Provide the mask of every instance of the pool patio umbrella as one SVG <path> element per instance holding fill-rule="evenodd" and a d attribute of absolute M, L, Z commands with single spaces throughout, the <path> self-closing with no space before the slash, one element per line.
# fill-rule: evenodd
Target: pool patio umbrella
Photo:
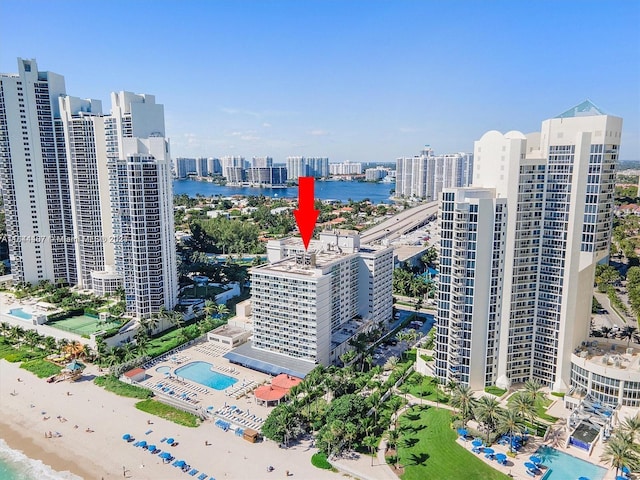
<path fill-rule="evenodd" d="M 535 464 L 541 464 L 542 462 L 542 460 L 538 457 L 534 455 L 533 455 L 529 457 L 530 461 L 534 463 Z"/>
<path fill-rule="evenodd" d="M 170 437 L 170 439 L 169 437 L 166 441 L 166 443 L 171 445 L 172 444 L 176 441 L 174 439 Z"/>
<path fill-rule="evenodd" d="M 140 447 L 145 447 L 147 444 L 147 442 L 143 440 L 138 443 L 139 448 Z"/>
<path fill-rule="evenodd" d="M 474 447 L 478 447 L 482 446 L 483 442 L 481 441 L 483 440 L 477 439 L 473 441 L 472 444 Z"/>
<path fill-rule="evenodd" d="M 504 461 L 508 458 L 507 457 L 506 455 L 502 453 L 499 453 L 495 455 L 496 460 L 500 461 Z"/>
<path fill-rule="evenodd" d="M 169 452 L 165 451 L 166 452 L 162 452 L 159 456 L 160 458 L 165 459 L 171 458 L 171 454 Z"/>
<path fill-rule="evenodd" d="M 184 460 L 180 460 L 175 463 L 174 462 L 174 466 L 178 467 L 182 467 L 186 465 L 186 462 Z"/>
<path fill-rule="evenodd" d="M 457 432 L 460 436 L 465 437 L 467 434 L 468 433 L 466 429 L 460 428 L 457 431 Z"/>
<path fill-rule="evenodd" d="M 537 469 L 536 465 L 530 462 L 525 462 L 524 465 L 527 469 L 529 469 L 533 470 Z"/>
<path fill-rule="evenodd" d="M 626 475 L 630 474 L 631 473 L 629 468 L 628 467 L 623 465 L 621 468 L 622 473 Z"/>
<path fill-rule="evenodd" d="M 628 478 L 623 476 L 617 476 L 616 475 L 615 480 L 628 480 Z"/>
<path fill-rule="evenodd" d="M 494 449 L 490 448 L 484 448 L 484 453 L 491 454 L 492 454 L 496 451 Z"/>
<path fill-rule="evenodd" d="M 129 440 L 131 437 L 131 435 L 127 433 L 128 434 L 124 434 L 122 438 L 124 440 Z"/>
<path fill-rule="evenodd" d="M 149 445 L 148 448 L 149 451 L 152 452 L 156 450 L 156 445 Z"/>

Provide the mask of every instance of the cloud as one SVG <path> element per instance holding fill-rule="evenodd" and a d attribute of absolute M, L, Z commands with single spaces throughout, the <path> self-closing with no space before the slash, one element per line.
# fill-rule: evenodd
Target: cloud
<path fill-rule="evenodd" d="M 272 125 L 269 123 L 266 122 L 261 125 L 266 128 L 270 128 Z"/>
<path fill-rule="evenodd" d="M 401 133 L 416 133 L 421 131 L 422 129 L 414 127 L 399 127 L 398 130 Z"/>
<path fill-rule="evenodd" d="M 325 130 L 319 129 L 314 129 L 309 132 L 310 135 L 315 136 L 324 136 L 329 135 L 329 132 Z"/>

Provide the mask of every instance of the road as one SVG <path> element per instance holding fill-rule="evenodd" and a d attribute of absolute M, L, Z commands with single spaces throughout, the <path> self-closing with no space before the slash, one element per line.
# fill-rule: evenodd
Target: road
<path fill-rule="evenodd" d="M 434 201 L 414 207 L 405 210 L 363 232 L 361 236 L 361 243 L 365 244 L 374 242 L 383 238 L 393 239 L 413 229 L 423 223 L 429 216 L 437 214 L 438 202 Z"/>

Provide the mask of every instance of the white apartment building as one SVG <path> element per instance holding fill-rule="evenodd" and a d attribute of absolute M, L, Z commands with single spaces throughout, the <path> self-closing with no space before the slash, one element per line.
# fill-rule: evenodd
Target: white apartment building
<path fill-rule="evenodd" d="M 254 167 L 246 170 L 245 174 L 246 178 L 245 179 L 249 186 L 258 187 L 265 187 L 269 188 L 274 187 L 282 187 L 286 186 L 287 178 L 287 172 L 285 167 Z"/>
<path fill-rule="evenodd" d="M 374 182 L 379 181 L 383 179 L 389 175 L 389 169 L 382 167 L 378 167 L 374 168 L 369 168 L 365 170 L 365 180 L 369 182 L 369 181 Z"/>
<path fill-rule="evenodd" d="M 535 378 L 555 390 L 564 391 L 571 386 L 571 354 L 588 336 L 595 265 L 607 257 L 611 230 L 615 173 L 623 119 L 605 114 L 587 101 L 554 118 L 544 121 L 540 132 L 525 135 L 515 131 L 504 133 L 489 131 L 475 144 L 473 187 L 495 188 L 497 197 L 505 201 L 507 219 L 500 319 L 495 332 L 499 339 L 497 369 L 493 369 L 493 379 L 486 378 L 486 385 L 495 382 L 501 387 Z M 476 295 L 490 296 L 493 285 L 475 283 Z M 445 328 L 449 319 L 445 314 L 438 318 L 438 328 Z M 450 374 L 439 371 L 442 378 L 453 378 Z M 447 348 L 438 344 L 439 352 Z"/>
<path fill-rule="evenodd" d="M 220 159 L 222 172 L 222 176 L 226 178 L 228 182 L 233 183 L 237 183 L 242 182 L 242 173 L 248 165 L 244 157 L 238 156 L 225 156 Z M 240 176 L 240 180 L 238 180 L 238 175 Z"/>
<path fill-rule="evenodd" d="M 200 158 L 196 158 L 196 172 L 197 176 L 201 177 L 205 177 L 209 175 L 208 164 L 208 158 L 204 157 L 198 157 Z"/>
<path fill-rule="evenodd" d="M 292 156 L 286 158 L 287 178 L 291 181 L 297 182 L 298 178 L 302 176 L 312 176 L 318 178 L 329 177 L 329 159 L 325 157 L 314 157 Z"/>
<path fill-rule="evenodd" d="M 58 98 L 65 138 L 71 197 L 71 210 L 75 235 L 74 241 L 77 278 L 77 283 L 81 288 L 92 289 L 92 272 L 103 271 L 106 265 L 114 265 L 114 243 L 111 218 L 105 128 L 105 118 L 102 114 L 101 102 L 97 100 L 81 99 L 77 97 L 65 96 Z"/>
<path fill-rule="evenodd" d="M 465 189 L 443 189 L 439 214 L 441 237 L 440 245 L 439 290 L 436 331 L 436 373 L 438 377 L 467 385 L 476 391 L 494 383 L 498 357 L 498 329 L 500 318 L 502 295 L 501 279 L 504 273 L 504 254 L 507 217 L 505 199 L 496 197 L 495 189 L 465 188 Z"/>
<path fill-rule="evenodd" d="M 179 157 L 175 159 L 175 172 L 178 179 L 186 179 L 190 175 L 197 175 L 196 162 L 196 158 L 189 158 Z"/>
<path fill-rule="evenodd" d="M 270 241 L 268 245 L 269 264 L 251 269 L 252 287 L 253 343 L 226 355 L 232 361 L 253 367 L 255 359 L 274 365 L 267 371 L 278 372 L 279 365 L 285 371 L 295 372 L 303 376 L 317 364 L 329 365 L 338 361 L 340 356 L 350 348 L 348 341 L 359 333 L 379 325 L 386 326 L 392 315 L 392 286 L 393 248 L 360 245 L 358 233 L 351 231 L 330 231 L 321 233 L 319 240 L 312 240 L 306 253 L 299 237 Z"/>
<path fill-rule="evenodd" d="M 470 185 L 473 172 L 473 155 L 464 153 L 435 155 L 431 148 L 424 148 L 418 156 L 398 158 L 396 162 L 397 175 L 395 197 L 413 198 L 433 200 L 438 200 L 441 191 L 446 188 L 464 187 Z"/>
<path fill-rule="evenodd" d="M 329 163 L 329 173 L 332 175 L 358 175 L 362 174 L 362 163 L 346 161 L 341 163 Z"/>
<path fill-rule="evenodd" d="M 258 157 L 254 156 L 251 161 L 250 166 L 250 168 L 263 168 L 272 167 L 273 165 L 273 158 L 268 156 Z"/>
<path fill-rule="evenodd" d="M 73 223 L 70 205 L 70 194 L 63 128 L 60 119 L 58 97 L 65 94 L 64 77 L 51 72 L 39 71 L 36 61 L 18 58 L 18 74 L 0 74 L 0 185 L 2 185 L 10 259 L 14 281 L 36 283 L 42 280 L 59 281 L 76 284 L 76 270 Z"/>
<path fill-rule="evenodd" d="M 127 92 L 112 93 L 112 115 L 107 125 L 107 143 L 115 147 L 108 152 L 111 205 L 115 243 L 115 269 L 123 278 L 128 313 L 138 318 L 144 318 L 158 312 L 162 307 L 173 309 L 177 302 L 178 285 L 174 226 L 170 155 L 168 142 L 165 138 L 163 106 L 155 103 L 155 97 L 151 95 L 140 95 Z"/>

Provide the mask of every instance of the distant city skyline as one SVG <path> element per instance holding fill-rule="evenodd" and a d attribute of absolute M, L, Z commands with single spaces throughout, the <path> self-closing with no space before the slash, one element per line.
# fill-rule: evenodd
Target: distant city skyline
<path fill-rule="evenodd" d="M 26 9 L 23 2 L 5 0 L 0 7 L 4 24 L 0 32 L 0 72 L 15 72 L 16 57 L 37 59 L 40 69 L 65 75 L 68 90 L 84 98 L 96 98 L 108 104 L 105 92 L 127 89 L 138 93 L 151 92 L 164 106 L 172 157 L 270 156 L 280 164 L 289 156 L 328 157 L 331 162 L 392 162 L 430 144 L 436 153 L 472 152 L 474 140 L 488 130 L 533 132 L 539 128 L 535 119 L 551 118 L 588 98 L 605 112 L 624 118 L 620 160 L 640 160 L 640 44 L 637 25 L 640 20 L 640 3 L 627 1 L 415 2 L 272 1 L 214 2 L 125 2 L 118 0 L 107 3 L 31 1 Z M 126 35 L 110 29 L 114 24 L 126 29 Z"/>

